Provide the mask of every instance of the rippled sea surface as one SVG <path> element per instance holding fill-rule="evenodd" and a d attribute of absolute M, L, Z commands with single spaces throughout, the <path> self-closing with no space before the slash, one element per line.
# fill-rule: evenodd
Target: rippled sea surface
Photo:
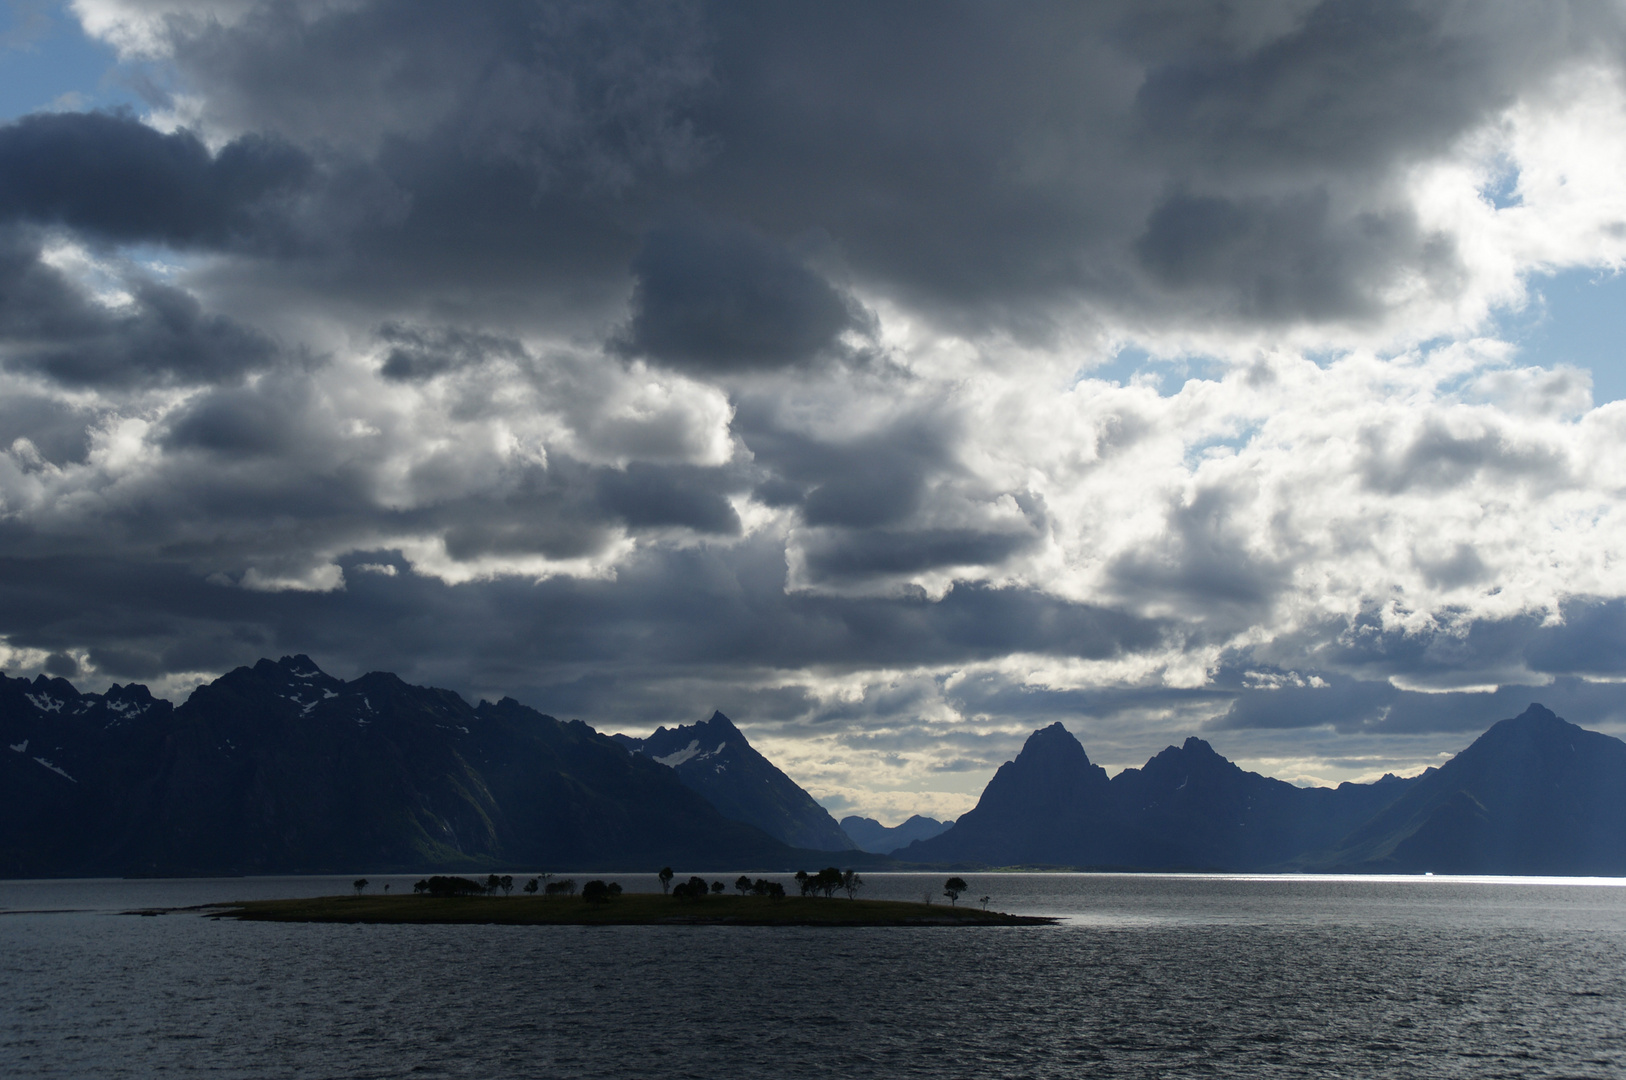
<path fill-rule="evenodd" d="M 1626 890 L 1619 882 L 1036 874 L 968 875 L 972 902 L 988 894 L 991 909 L 1066 916 L 1059 927 L 874 929 L 294 925 L 213 921 L 186 912 L 148 918 L 118 913 L 133 908 L 346 891 L 348 879 L 310 878 L 161 881 L 0 882 L 0 1076 L 353 1077 L 427 1076 L 820 1077 L 1621 1077 L 1626 1076 Z M 871 875 L 864 896 L 916 899 L 941 887 L 943 875 Z M 617 876 L 630 891 L 656 890 L 653 877 Z M 410 878 L 375 878 L 371 889 L 410 890 Z"/>

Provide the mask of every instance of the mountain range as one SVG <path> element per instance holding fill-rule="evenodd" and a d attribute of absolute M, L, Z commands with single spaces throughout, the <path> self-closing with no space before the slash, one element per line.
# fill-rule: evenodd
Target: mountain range
<path fill-rule="evenodd" d="M 896 826 L 888 827 L 871 818 L 851 815 L 840 820 L 840 826 L 856 847 L 863 851 L 880 854 L 890 853 L 917 840 L 929 839 L 947 830 L 954 823 L 915 814 Z"/>
<path fill-rule="evenodd" d="M 627 750 L 579 721 L 562 722 L 508 699 L 471 705 L 451 691 L 409 685 L 392 674 L 372 673 L 349 682 L 330 677 L 302 654 L 237 669 L 198 690 L 179 708 L 155 699 L 142 686 L 114 686 L 104 694 L 82 694 L 64 679 L 0 679 L 0 876 L 221 874 L 501 868 L 638 869 L 665 865 L 787 869 L 824 864 L 827 853 L 797 850 L 751 825 L 727 818 L 663 764 Z"/>
<path fill-rule="evenodd" d="M 1406 780 L 1391 775 L 1369 784 L 1344 783 L 1335 788 L 1302 788 L 1240 769 L 1195 737 L 1113 777 L 1090 762 L 1081 744 L 1059 724 L 1034 732 L 1015 759 L 1000 767 L 975 806 L 944 833 L 895 851 L 897 858 L 923 863 L 1191 870 L 1606 875 L 1626 874 L 1626 742 L 1567 723 L 1537 703 L 1515 718 L 1502 720 L 1447 764 Z"/>
<path fill-rule="evenodd" d="M 380 671 L 342 682 L 301 655 L 239 668 L 198 689 L 178 708 L 134 684 L 83 694 L 64 679 L 0 679 L 0 876 L 243 874 L 513 869 L 628 870 L 666 865 L 771 870 L 820 867 L 1034 866 L 1139 869 L 1626 875 L 1626 742 L 1567 723 L 1539 705 L 1496 725 L 1445 765 L 1411 778 L 1305 789 L 1243 770 L 1194 737 L 1110 778 L 1060 723 L 1035 732 L 987 784 L 976 807 L 951 824 L 917 816 L 892 829 L 856 815 L 839 824 L 719 713 L 699 724 L 658 729 L 646 739 L 602 735 L 579 721 L 562 722 L 510 699 L 472 704 L 449 690 L 415 686 Z"/>

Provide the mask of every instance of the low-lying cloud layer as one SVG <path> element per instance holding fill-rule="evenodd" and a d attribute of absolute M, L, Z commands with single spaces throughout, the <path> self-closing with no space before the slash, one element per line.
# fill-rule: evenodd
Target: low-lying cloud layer
<path fill-rule="evenodd" d="M 1221 752 L 1288 778 L 1319 782 L 1421 767 L 1535 698 L 1579 723 L 1626 728 L 1620 643 L 1626 636 L 1626 402 L 1594 406 L 1587 370 L 1530 366 L 1492 328 L 1560 268 L 1616 270 L 1626 252 L 1626 112 L 1620 11 L 1596 3 L 1147 3 L 912 6 L 492 3 L 472 9 L 414 0 L 277 4 L 74 0 L 85 29 L 123 50 L 148 114 L 40 113 L 0 129 L 0 657 L 9 669 L 185 687 L 259 655 L 306 651 L 340 675 L 376 668 L 634 731 L 723 709 L 829 805 L 892 816 L 959 812 L 1031 728 L 1060 718 L 1108 765 L 1134 765 L 1181 733 L 1209 731 Z"/>

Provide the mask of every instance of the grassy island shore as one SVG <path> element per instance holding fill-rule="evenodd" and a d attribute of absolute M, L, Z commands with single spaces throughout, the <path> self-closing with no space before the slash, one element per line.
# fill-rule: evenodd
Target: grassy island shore
<path fill-rule="evenodd" d="M 516 897 L 332 896 L 316 898 L 244 901 L 210 906 L 210 917 L 258 921 L 422 924 L 590 925 L 887 926 L 998 926 L 1047 925 L 1058 921 L 1049 917 L 1011 915 L 968 906 L 860 899 L 804 897 L 710 896 L 699 900 L 654 894 L 625 894 L 603 903 L 591 903 L 576 897 Z"/>

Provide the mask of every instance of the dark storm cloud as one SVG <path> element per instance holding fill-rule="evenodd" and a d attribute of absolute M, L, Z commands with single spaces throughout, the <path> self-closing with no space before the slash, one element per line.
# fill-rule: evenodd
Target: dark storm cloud
<path fill-rule="evenodd" d="M 849 535 L 823 534 L 803 543 L 804 563 L 809 584 L 833 584 L 867 580 L 878 576 L 911 574 L 947 567 L 974 567 L 998 565 L 1016 553 L 1031 548 L 1039 539 L 1030 533 L 979 531 L 964 529 L 923 529 L 902 531 L 871 530 Z"/>
<path fill-rule="evenodd" d="M 233 140 L 213 156 L 194 134 L 184 131 L 163 135 L 129 115 L 56 113 L 30 115 L 0 128 L 0 220 L 63 225 L 110 241 L 219 246 L 264 230 L 279 198 L 295 193 L 311 177 L 312 163 L 303 152 L 255 134 Z"/>
<path fill-rule="evenodd" d="M 739 227 L 694 223 L 651 230 L 632 266 L 635 282 L 632 319 L 621 349 L 675 366 L 713 372 L 779 368 L 804 363 L 832 352 L 842 332 L 862 326 L 856 306 L 787 249 Z"/>
<path fill-rule="evenodd" d="M 1178 2 L 1134 5 L 1124 24 L 1133 46 L 1150 70 L 1136 97 L 1137 126 L 1150 143 L 1180 158 L 1200 157 L 1206 169 L 1231 174 L 1331 170 L 1370 173 L 1375 165 L 1428 155 L 1485 116 L 1509 106 L 1518 90 L 1579 56 L 1601 55 L 1620 39 L 1617 15 L 1597 5 L 1551 2 L 1460 5 L 1393 0 L 1328 0 L 1317 3 L 1226 5 Z"/>
<path fill-rule="evenodd" d="M 26 439 L 39 455 L 41 463 L 47 462 L 59 466 L 84 463 L 90 449 L 89 427 L 99 419 L 99 412 L 39 394 L 0 394 L 0 446 L 10 447 L 19 439 Z"/>
<path fill-rule="evenodd" d="M 1204 727 L 1209 731 L 1274 730 L 1329 726 L 1343 734 L 1402 735 L 1437 733 L 1466 733 L 1470 738 L 1498 720 L 1520 715 L 1531 702 L 1541 703 L 1573 723 L 1591 727 L 1617 727 L 1626 721 L 1626 686 L 1564 677 L 1542 686 L 1507 685 L 1490 692 L 1423 693 L 1400 690 L 1387 683 L 1335 679 L 1326 687 L 1290 687 L 1242 691 L 1223 715 Z"/>
<path fill-rule="evenodd" d="M 1159 285 L 1179 294 L 1219 298 L 1235 317 L 1254 323 L 1373 318 L 1384 313 L 1383 297 L 1398 269 L 1414 269 L 1441 295 L 1451 295 L 1465 276 L 1447 236 L 1422 234 L 1409 210 L 1359 214 L 1347 221 L 1332 221 L 1331 201 L 1324 189 L 1278 199 L 1264 197 L 1229 199 L 1176 194 L 1158 205 L 1134 246 L 1137 257 Z"/>
<path fill-rule="evenodd" d="M 741 403 L 735 423 L 759 464 L 773 473 L 765 492 L 777 506 L 801 504 L 803 520 L 809 525 L 854 528 L 889 527 L 905 521 L 920 509 L 929 480 L 958 471 L 953 459 L 954 418 L 941 416 L 907 416 L 896 419 L 886 429 L 838 442 L 784 429 L 772 411 L 774 403 L 751 398 Z"/>
<path fill-rule="evenodd" d="M 167 670 L 220 670 L 301 641 L 336 674 L 386 668 L 461 689 L 494 689 L 519 694 L 544 709 L 567 710 L 550 699 L 555 689 L 596 670 L 626 684 L 629 696 L 641 682 L 654 686 L 683 672 L 725 680 L 740 667 L 952 663 L 997 657 L 1015 651 L 1100 659 L 1161 647 L 1169 625 L 1029 591 L 958 588 L 938 604 L 910 598 L 849 601 L 783 591 L 783 553 L 772 543 L 749 539 L 739 550 L 701 548 L 644 552 L 626 563 L 614 582 L 557 578 L 536 584 L 510 579 L 453 586 L 405 572 L 390 576 L 355 569 L 359 563 L 397 563 L 388 553 L 359 554 L 348 559 L 345 591 L 257 593 L 201 580 L 183 564 L 161 559 L 9 558 L 0 563 L 0 631 L 17 646 L 89 648 L 103 677 L 150 679 Z M 612 713 L 616 687 L 602 684 L 593 707 Z"/>
<path fill-rule="evenodd" d="M 680 526 L 702 534 L 734 536 L 741 532 L 741 521 L 726 495 L 741 488 L 741 478 L 730 470 L 701 468 L 690 466 L 659 466 L 634 461 L 623 470 L 603 470 L 597 478 L 599 501 L 633 529 L 669 526 Z"/>
<path fill-rule="evenodd" d="M 255 329 L 204 310 L 198 300 L 186 292 L 132 272 L 121 284 L 129 291 L 129 302 L 113 308 L 92 299 L 59 271 L 41 260 L 38 240 L 0 233 L 0 357 L 11 370 L 36 372 L 66 386 L 114 388 L 166 383 L 193 384 L 231 381 L 274 360 L 278 351 L 268 337 Z"/>
<path fill-rule="evenodd" d="M 858 283 L 900 296 L 963 328 L 1043 332 L 1054 308 L 1094 304 L 1164 318 L 1334 322 L 1383 314 L 1382 274 L 1417 274 L 1444 297 L 1460 287 L 1450 243 L 1421 231 L 1393 191 L 1405 169 L 1486 121 L 1523 92 L 1619 39 L 1618 17 L 1596 5 L 1268 4 L 943 4 L 929 20 L 907 5 L 851 3 L 777 6 L 689 3 L 439 5 L 422 0 L 380 0 L 334 7 L 260 6 L 238 24 L 172 21 L 173 58 L 215 122 L 269 138 L 267 161 L 292 144 L 328 163 L 325 182 L 301 212 L 306 233 L 342 246 L 344 257 L 321 271 L 322 287 L 401 298 L 416 289 L 479 288 L 460 299 L 508 314 L 609 316 L 637 289 L 626 346 L 700 371 L 793 364 L 825 348 L 856 316 L 846 299 L 781 245 L 800 237 L 822 235 Z M 681 207 L 712 227 L 661 227 Z"/>
<path fill-rule="evenodd" d="M 163 443 L 170 450 L 196 449 L 230 459 L 281 456 L 298 444 L 305 428 L 305 386 L 283 382 L 277 386 L 222 390 L 196 398 L 170 419 Z"/>
<path fill-rule="evenodd" d="M 524 359 L 527 354 L 522 344 L 514 339 L 451 327 L 417 327 L 391 323 L 381 326 L 378 337 L 390 348 L 379 370 L 382 377 L 394 381 L 423 381 L 447 373 L 477 366 L 493 358 Z"/>

